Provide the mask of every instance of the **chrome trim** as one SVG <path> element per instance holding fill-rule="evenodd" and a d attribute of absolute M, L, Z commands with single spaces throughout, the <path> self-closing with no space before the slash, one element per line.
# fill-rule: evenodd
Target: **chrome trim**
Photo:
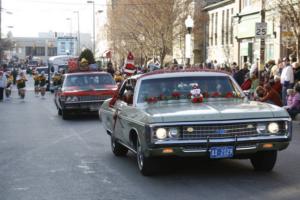
<path fill-rule="evenodd" d="M 203 143 L 201 144 L 214 143 L 227 143 L 234 142 L 232 143 L 240 142 L 255 141 L 259 140 L 259 142 L 269 141 L 276 140 L 286 140 L 290 139 L 290 137 L 286 135 L 284 136 L 261 136 L 255 137 L 239 138 L 235 138 L 217 139 L 212 139 L 194 140 L 177 140 L 169 141 L 171 140 L 165 141 L 157 141 L 153 143 L 156 145 L 169 145 L 192 144 L 196 144 Z"/>
<path fill-rule="evenodd" d="M 120 114 L 119 115 L 120 118 L 130 122 L 132 122 L 142 126 L 143 126 L 147 125 L 144 123 L 133 119 Z"/>
<path fill-rule="evenodd" d="M 106 100 L 96 100 L 94 101 L 84 101 L 70 102 L 65 102 L 65 104 L 74 104 L 87 103 L 102 103 Z"/>
<path fill-rule="evenodd" d="M 149 124 L 149 125 L 151 128 L 159 126 L 171 126 L 188 125 L 194 125 L 211 124 L 226 124 L 235 123 L 252 122 L 262 122 L 279 121 L 291 121 L 291 118 L 270 118 L 258 119 L 252 118 L 254 119 L 236 120 L 229 120 L 221 121 L 223 120 L 215 121 L 197 121 L 193 122 L 189 121 L 190 122 L 180 122 L 162 123 L 157 123 Z"/>
<path fill-rule="evenodd" d="M 210 152 L 210 149 L 206 149 L 202 148 L 203 149 L 183 149 L 182 151 L 185 153 L 205 153 Z M 242 147 L 244 146 L 236 147 L 235 150 L 238 151 L 242 151 L 253 150 L 257 149 L 257 146 L 255 145 L 251 145 L 253 146 L 246 146 Z"/>
<path fill-rule="evenodd" d="M 123 141 L 118 140 L 119 143 L 124 146 L 129 150 L 136 154 L 137 154 L 137 151 L 127 145 L 122 142 Z"/>
<path fill-rule="evenodd" d="M 207 149 L 183 149 L 182 151 L 185 153 L 206 153 L 207 151 Z"/>
<path fill-rule="evenodd" d="M 256 145 L 252 145 L 250 146 L 246 146 L 242 147 L 244 146 L 236 147 L 236 151 L 241 151 L 252 150 L 257 149 L 257 146 Z"/>

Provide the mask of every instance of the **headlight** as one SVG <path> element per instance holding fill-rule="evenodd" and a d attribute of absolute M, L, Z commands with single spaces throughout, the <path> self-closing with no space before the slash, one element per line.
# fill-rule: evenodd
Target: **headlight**
<path fill-rule="evenodd" d="M 161 140 L 166 138 L 167 137 L 167 133 L 166 129 L 162 128 L 158 128 L 156 131 L 156 137 Z"/>
<path fill-rule="evenodd" d="M 176 128 L 170 128 L 169 131 L 169 136 L 172 137 L 178 137 L 179 133 L 178 129 Z"/>
<path fill-rule="evenodd" d="M 72 98 L 73 97 L 69 96 L 66 98 L 66 102 L 71 102 Z"/>
<path fill-rule="evenodd" d="M 273 134 L 275 134 L 279 132 L 279 127 L 278 123 L 274 122 L 273 122 L 269 124 L 268 127 L 268 131 Z"/>
<path fill-rule="evenodd" d="M 74 96 L 69 96 L 66 98 L 66 102 L 78 102 L 78 97 Z"/>

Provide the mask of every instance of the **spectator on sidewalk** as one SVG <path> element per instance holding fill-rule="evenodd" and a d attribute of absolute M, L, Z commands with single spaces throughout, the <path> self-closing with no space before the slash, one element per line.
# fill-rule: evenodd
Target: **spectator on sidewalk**
<path fill-rule="evenodd" d="M 270 84 L 271 83 L 266 83 L 264 86 L 264 90 L 265 92 L 263 96 L 264 97 L 259 98 L 258 100 L 262 102 L 265 102 L 273 104 L 281 107 L 282 106 L 282 102 L 279 94 L 273 89 L 272 88 Z"/>
<path fill-rule="evenodd" d="M 1 72 L 0 70 L 0 102 L 3 101 L 4 89 L 6 88 L 7 82 L 6 84 L 7 80 L 5 75 L 2 70 Z"/>
<path fill-rule="evenodd" d="M 281 75 L 282 94 L 282 96 L 283 105 L 286 105 L 287 91 L 287 89 L 289 89 L 293 87 L 294 81 L 294 75 L 292 67 L 290 63 L 290 61 L 288 57 L 285 57 L 283 60 L 283 69 Z"/>
<path fill-rule="evenodd" d="M 282 88 L 280 80 L 280 76 L 276 75 L 275 76 L 273 82 L 271 82 L 272 88 L 276 91 L 277 91 L 280 96 L 283 96 L 281 95 L 282 89 Z"/>
<path fill-rule="evenodd" d="M 280 76 L 280 70 L 282 67 L 281 68 L 282 64 L 282 60 L 280 59 L 278 59 L 277 64 L 272 66 L 270 73 L 270 78 L 274 78 L 276 76 Z"/>
<path fill-rule="evenodd" d="M 298 63 L 294 69 L 294 81 L 295 83 L 299 81 L 300 81 L 300 66 Z"/>
<path fill-rule="evenodd" d="M 290 115 L 292 119 L 296 119 L 295 118 L 298 113 L 300 113 L 300 83 L 298 83 L 300 82 L 296 83 L 295 88 L 294 86 L 295 94 L 293 97 L 291 105 L 285 106 L 285 107 Z"/>
<path fill-rule="evenodd" d="M 249 90 L 251 88 L 251 84 L 252 82 L 250 78 L 249 74 L 248 72 L 245 76 L 245 79 L 242 85 L 241 86 L 242 90 Z"/>

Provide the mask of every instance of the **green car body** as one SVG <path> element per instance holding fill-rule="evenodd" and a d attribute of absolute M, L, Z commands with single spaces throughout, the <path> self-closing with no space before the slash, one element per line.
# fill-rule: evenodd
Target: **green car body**
<path fill-rule="evenodd" d="M 197 156 L 213 158 L 211 151 L 220 153 L 217 158 L 222 158 L 222 154 L 226 158 L 250 158 L 255 169 L 268 171 L 272 169 L 276 160 L 277 151 L 287 148 L 292 136 L 292 129 L 291 120 L 285 109 L 271 104 L 253 101 L 249 101 L 237 85 L 230 75 L 218 72 L 200 72 L 165 72 L 133 77 L 126 80 L 120 88 L 118 94 L 112 99 L 105 101 L 101 107 L 99 112 L 103 125 L 105 129 L 112 139 L 112 149 L 116 155 L 125 155 L 128 149 L 137 154 L 137 159 L 140 171 L 145 175 L 151 174 L 154 170 L 156 166 L 157 158 L 168 156 Z M 213 78 L 225 78 L 232 84 L 233 92 L 237 98 L 226 98 L 222 97 L 216 98 L 204 98 L 203 102 L 196 103 L 192 103 L 191 99 L 187 98 L 147 101 L 140 98 L 140 94 L 148 89 L 142 88 L 143 81 L 152 80 L 159 82 L 172 79 L 176 80 L 186 76 L 189 79 L 206 77 Z M 130 97 L 134 100 L 128 100 L 126 92 L 134 90 Z M 230 153 L 230 157 L 222 151 L 228 151 L 229 148 Z M 278 131 L 277 133 L 270 133 L 269 130 Z"/>

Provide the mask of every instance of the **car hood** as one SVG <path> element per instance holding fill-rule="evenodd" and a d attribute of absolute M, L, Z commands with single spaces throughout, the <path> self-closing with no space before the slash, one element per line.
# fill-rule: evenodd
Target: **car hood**
<path fill-rule="evenodd" d="M 285 117 L 289 117 L 288 113 L 282 108 L 269 104 L 260 102 L 252 101 L 247 101 L 240 100 L 236 101 L 217 101 L 201 103 L 194 104 L 192 103 L 180 103 L 160 105 L 149 105 L 143 109 L 146 114 L 147 114 L 150 119 L 149 121 L 153 123 L 170 122 L 200 121 L 215 120 L 230 120 L 253 119 L 266 118 Z"/>

